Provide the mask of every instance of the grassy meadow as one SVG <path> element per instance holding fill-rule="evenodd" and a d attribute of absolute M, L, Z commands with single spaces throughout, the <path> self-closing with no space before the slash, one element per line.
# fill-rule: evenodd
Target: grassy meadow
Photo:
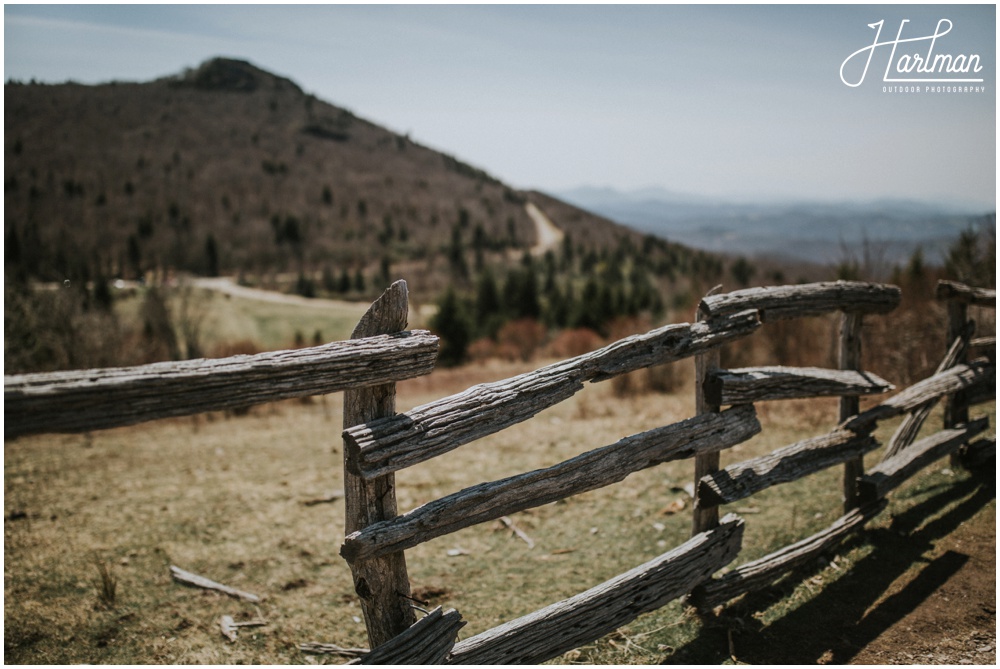
<path fill-rule="evenodd" d="M 88 434 L 25 437 L 5 443 L 5 657 L 7 663 L 288 663 L 343 663 L 343 658 L 304 654 L 297 645 L 311 641 L 364 648 L 366 637 L 348 566 L 338 555 L 344 527 L 343 500 L 315 503 L 342 490 L 342 394 L 256 407 L 243 417 L 210 414 Z M 619 484 L 515 515 L 511 520 L 535 542 L 532 548 L 499 521 L 470 528 L 406 551 L 415 598 L 458 609 L 467 621 L 462 639 L 595 585 L 682 543 L 689 536 L 692 462 L 684 460 L 637 473 Z M 827 584 L 854 577 L 851 564 L 871 558 L 896 516 L 921 503 L 941 516 L 975 496 L 969 474 L 950 468 L 946 460 L 924 472 L 895 495 L 889 509 L 870 526 L 876 530 L 849 541 L 832 563 L 814 565 L 806 577 L 771 589 L 753 611 L 702 621 L 677 601 L 592 644 L 564 655 L 557 663 L 733 662 L 733 630 L 784 628 L 798 619 L 795 611 L 821 603 Z M 679 363 L 684 383 L 676 393 L 617 396 L 612 383 L 595 384 L 528 422 L 397 474 L 399 506 L 404 510 L 469 485 L 549 465 L 632 434 L 694 415 L 690 361 Z M 753 559 L 827 526 L 840 515 L 841 472 L 838 467 L 797 482 L 776 487 L 722 510 L 739 512 L 748 522 L 740 562 Z M 759 405 L 763 434 L 723 454 L 723 466 L 827 430 L 837 421 L 835 399 Z M 506 377 L 543 363 L 491 363 L 447 370 L 399 384 L 398 411 L 456 392 L 474 383 Z M 172 582 L 170 564 L 263 597 L 258 605 Z M 238 621 L 264 618 L 266 626 L 241 628 L 235 643 L 222 636 L 218 621 L 225 614 Z M 968 522 L 995 524 L 995 497 L 989 497 Z M 962 493 L 933 502 L 954 485 Z M 859 573 L 880 573 L 879 564 L 868 564 Z M 941 425 L 938 411 L 927 430 Z"/>
<path fill-rule="evenodd" d="M 201 347 L 206 354 L 213 357 L 248 351 L 233 351 L 239 346 L 261 350 L 277 350 L 303 345 L 348 339 L 358 321 L 368 308 L 369 303 L 328 300 L 304 301 L 291 295 L 289 303 L 251 299 L 196 287 L 183 287 L 168 293 L 168 304 L 178 329 L 183 329 L 185 322 L 197 330 Z M 115 311 L 123 322 L 141 322 L 143 291 L 134 288 L 115 299 Z"/>

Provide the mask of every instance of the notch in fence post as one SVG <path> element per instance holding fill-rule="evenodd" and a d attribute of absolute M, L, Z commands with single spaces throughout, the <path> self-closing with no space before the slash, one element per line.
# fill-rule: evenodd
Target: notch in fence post
<path fill-rule="evenodd" d="M 415 622 L 415 615 L 409 602 L 410 586 L 403 551 L 386 556 L 358 562 L 351 566 L 356 592 L 360 598 L 371 649 L 375 648 L 403 632 Z M 367 480 L 347 472 L 345 447 L 344 479 L 345 501 L 345 536 L 377 522 L 390 519 L 397 515 L 394 473 Z M 406 282 L 401 280 L 394 283 L 376 300 L 362 317 L 352 334 L 352 339 L 399 332 L 407 328 L 408 296 Z M 394 381 L 381 385 L 345 391 L 343 417 L 344 429 L 379 418 L 394 415 L 396 388 Z"/>
<path fill-rule="evenodd" d="M 861 313 L 843 311 L 841 315 L 839 327 L 838 367 L 842 370 L 861 370 L 861 338 L 863 317 Z M 860 506 L 857 479 L 864 475 L 864 457 L 860 456 L 852 460 L 845 461 L 843 488 L 844 494 L 844 512 L 847 513 Z M 859 396 L 842 396 L 839 401 L 839 419 L 841 423 L 859 413 Z"/>
<path fill-rule="evenodd" d="M 699 501 L 699 482 L 703 476 L 718 472 L 720 464 L 720 453 L 717 451 L 708 453 L 700 453 L 695 456 L 694 493 L 692 528 L 692 536 L 719 526 L 719 506 L 701 508 Z M 720 350 L 716 348 L 695 356 L 696 378 L 695 390 L 696 414 L 698 415 L 720 411 L 720 405 L 711 403 L 707 397 L 705 383 L 710 374 L 720 368 Z M 697 316 L 698 321 L 706 320 L 708 315 L 699 308 Z"/>

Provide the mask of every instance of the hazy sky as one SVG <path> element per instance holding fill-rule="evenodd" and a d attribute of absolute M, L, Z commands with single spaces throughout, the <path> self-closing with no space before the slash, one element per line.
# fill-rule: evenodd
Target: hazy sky
<path fill-rule="evenodd" d="M 633 189 L 655 185 L 680 192 L 743 198 L 784 197 L 863 200 L 890 196 L 991 206 L 996 202 L 996 5 L 953 6 L 668 6 L 240 5 L 6 5 L 4 9 L 4 79 L 77 82 L 140 81 L 173 74 L 218 55 L 244 59 L 288 78 L 318 97 L 482 168 L 517 187 L 556 190 L 586 185 Z M 978 55 L 979 72 L 921 74 L 892 71 L 888 77 L 982 78 L 975 84 L 920 83 L 921 93 L 885 92 L 885 71 L 891 60 L 904 68 L 919 63 L 902 55 L 927 56 L 928 48 L 958 64 Z M 841 78 L 841 66 L 851 54 L 875 43 L 876 31 L 868 25 L 884 19 L 879 42 L 929 36 L 942 30 L 941 18 L 950 21 L 951 31 L 937 38 L 873 48 L 850 60 Z M 925 92 L 925 86 L 983 86 L 984 92 Z"/>

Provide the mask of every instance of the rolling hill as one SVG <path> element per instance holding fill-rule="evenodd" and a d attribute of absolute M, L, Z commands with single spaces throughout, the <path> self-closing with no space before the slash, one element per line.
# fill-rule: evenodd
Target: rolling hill
<path fill-rule="evenodd" d="M 524 206 L 543 195 L 514 190 L 482 170 L 432 150 L 304 92 L 298 85 L 243 61 L 217 58 L 177 75 L 146 83 L 111 82 L 103 85 L 6 83 L 5 88 L 5 267 L 20 266 L 28 277 L 48 281 L 101 277 L 137 278 L 152 272 L 232 273 L 261 279 L 285 272 L 332 276 L 388 274 L 394 266 L 421 267 L 425 282 L 413 288 L 432 295 L 449 281 L 434 269 L 449 266 L 448 257 L 474 252 L 501 263 L 534 244 L 536 230 Z M 619 238 L 640 242 L 641 234 L 549 199 L 546 212 L 581 251 L 613 246 Z"/>

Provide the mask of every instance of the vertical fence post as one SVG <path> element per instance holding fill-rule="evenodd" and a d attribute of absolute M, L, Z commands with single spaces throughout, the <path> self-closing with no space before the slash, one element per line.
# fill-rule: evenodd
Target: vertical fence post
<path fill-rule="evenodd" d="M 968 344 L 971 337 L 972 326 L 967 326 L 968 320 L 968 304 L 962 299 L 950 298 L 947 302 L 947 313 L 948 317 L 946 346 L 950 346 L 959 336 L 965 340 L 965 344 L 955 364 L 964 364 L 968 358 Z M 943 429 L 949 429 L 961 424 L 967 423 L 969 419 L 969 408 L 963 391 L 946 396 L 945 400 L 943 420 Z M 961 464 L 961 452 L 951 453 L 949 460 L 953 466 Z"/>
<path fill-rule="evenodd" d="M 360 598 L 371 649 L 379 646 L 404 631 L 415 622 L 415 615 L 409 601 L 410 589 L 404 554 L 399 552 L 387 556 L 358 562 L 352 566 L 355 589 Z M 345 535 L 397 515 L 394 474 L 366 480 L 347 471 L 345 460 L 344 475 L 345 503 Z M 406 328 L 408 309 L 408 295 L 405 281 L 397 281 L 378 298 L 363 316 L 352 334 L 352 339 L 398 332 Z M 395 382 L 345 392 L 343 418 L 344 429 L 395 413 Z"/>
<path fill-rule="evenodd" d="M 698 492 L 700 479 L 719 470 L 720 460 L 720 453 L 716 451 L 709 453 L 699 453 L 695 457 L 694 493 L 692 528 L 692 536 L 714 528 L 719 525 L 719 514 L 718 505 L 706 509 L 701 507 Z M 710 403 L 706 397 L 705 382 L 708 376 L 720 367 L 720 350 L 716 348 L 695 356 L 696 378 L 695 392 L 696 396 L 696 414 L 700 415 L 720 411 L 720 405 Z M 699 308 L 697 317 L 699 321 L 707 320 L 707 314 Z"/>
<path fill-rule="evenodd" d="M 863 317 L 861 313 L 842 311 L 840 316 L 839 333 L 838 368 L 842 370 L 861 370 L 861 338 Z M 845 463 L 843 487 L 844 495 L 844 512 L 849 512 L 859 506 L 859 500 L 857 479 L 864 474 L 864 457 L 860 456 Z M 859 396 L 844 396 L 840 398 L 839 421 L 843 422 L 859 413 Z"/>

